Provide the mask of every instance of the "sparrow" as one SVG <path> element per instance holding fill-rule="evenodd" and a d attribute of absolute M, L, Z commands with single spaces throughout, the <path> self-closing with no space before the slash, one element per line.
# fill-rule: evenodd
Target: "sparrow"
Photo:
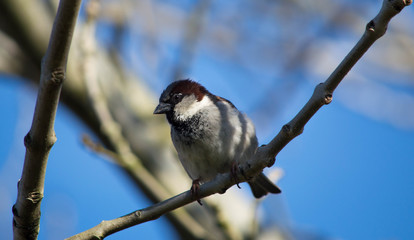
<path fill-rule="evenodd" d="M 171 128 L 171 138 L 181 163 L 189 176 L 193 181 L 191 188 L 191 192 L 196 195 L 200 184 L 211 180 L 219 174 L 227 172 L 237 173 L 237 166 L 251 159 L 257 150 L 258 142 L 252 121 L 244 114 L 239 111 L 229 100 L 212 94 L 207 89 L 197 82 L 188 79 L 173 82 L 163 91 L 159 99 L 159 103 L 153 114 L 165 114 Z M 267 178 L 264 174 L 260 174 L 248 181 L 254 197 L 259 198 L 269 193 L 281 193 L 280 189 Z"/>

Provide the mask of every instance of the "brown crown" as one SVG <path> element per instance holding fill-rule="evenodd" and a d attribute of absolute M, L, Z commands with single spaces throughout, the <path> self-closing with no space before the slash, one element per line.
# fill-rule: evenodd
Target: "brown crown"
<path fill-rule="evenodd" d="M 181 93 L 184 95 L 189 95 L 194 94 L 197 99 L 197 101 L 201 101 L 205 95 L 210 94 L 207 89 L 198 83 L 194 81 L 187 79 L 185 80 L 180 80 L 173 83 L 171 93 Z"/>

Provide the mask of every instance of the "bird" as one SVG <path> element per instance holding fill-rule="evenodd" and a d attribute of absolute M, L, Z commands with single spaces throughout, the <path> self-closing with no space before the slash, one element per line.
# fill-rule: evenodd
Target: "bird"
<path fill-rule="evenodd" d="M 237 176 L 237 166 L 246 162 L 251 159 L 257 150 L 258 144 L 254 125 L 247 115 L 239 111 L 229 100 L 211 93 L 198 82 L 188 79 L 173 81 L 162 93 L 159 99 L 159 103 L 154 110 L 154 114 L 165 114 L 171 129 L 171 138 L 179 159 L 186 172 L 192 180 L 191 193 L 197 195 L 199 185 L 213 179 L 219 174 L 231 172 L 233 176 Z M 247 181 L 255 198 L 260 198 L 270 193 L 276 194 L 282 191 L 262 173 Z M 196 200 L 202 205 L 199 199 Z"/>

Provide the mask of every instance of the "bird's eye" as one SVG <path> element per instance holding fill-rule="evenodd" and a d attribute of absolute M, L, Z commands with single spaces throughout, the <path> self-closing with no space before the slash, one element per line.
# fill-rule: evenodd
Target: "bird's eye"
<path fill-rule="evenodd" d="M 176 93 L 178 94 L 174 94 L 172 97 L 172 100 L 175 104 L 181 101 L 183 97 L 182 93 Z"/>

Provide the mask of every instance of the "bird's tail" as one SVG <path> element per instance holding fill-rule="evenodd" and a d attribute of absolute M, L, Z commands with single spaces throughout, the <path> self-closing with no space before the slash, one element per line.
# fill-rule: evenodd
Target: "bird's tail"
<path fill-rule="evenodd" d="M 282 192 L 278 186 L 277 186 L 269 179 L 262 173 L 257 176 L 251 181 L 247 182 L 249 184 L 254 197 L 259 198 L 268 194 L 269 193 L 277 194 Z"/>

